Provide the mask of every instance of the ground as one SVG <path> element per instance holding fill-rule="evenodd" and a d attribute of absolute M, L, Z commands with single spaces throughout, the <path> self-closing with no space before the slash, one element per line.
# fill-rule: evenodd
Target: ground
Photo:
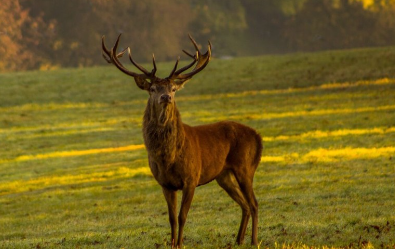
<path fill-rule="evenodd" d="M 259 205 L 259 248 L 299 248 L 316 247 L 393 248 L 395 244 L 395 91 L 394 67 L 395 47 L 275 56 L 266 56 L 225 60 L 213 59 L 205 70 L 188 83 L 175 97 L 184 122 L 195 125 L 231 119 L 255 128 L 262 135 L 265 148 L 254 181 L 254 186 Z M 151 175 L 141 133 L 142 117 L 148 94 L 137 88 L 132 80 L 113 67 L 66 69 L 0 74 L 1 97 L 0 103 L 0 248 L 165 248 L 169 246 L 170 229 L 167 216 L 167 207 L 160 188 Z M 185 248 L 248 248 L 250 227 L 247 232 L 247 245 L 238 247 L 234 244 L 241 215 L 239 208 L 214 181 L 197 189 L 185 228 Z M 160 74 L 167 75 L 173 64 L 158 64 Z"/>

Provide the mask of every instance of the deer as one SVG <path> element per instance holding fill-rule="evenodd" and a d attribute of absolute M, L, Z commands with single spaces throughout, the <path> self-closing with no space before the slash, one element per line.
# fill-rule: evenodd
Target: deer
<path fill-rule="evenodd" d="M 211 43 L 208 41 L 208 49 L 206 53 L 201 53 L 195 40 L 189 35 L 191 41 L 196 51 L 192 54 L 184 50 L 185 54 L 192 58 L 192 62 L 178 70 L 179 57 L 168 77 L 160 78 L 155 75 L 157 70 L 154 53 L 152 57 L 153 69 L 149 71 L 134 61 L 129 47 L 118 53 L 117 50 L 121 35 L 120 33 L 112 49 L 108 49 L 105 44 L 105 37 L 102 35 L 102 54 L 105 60 L 127 75 L 133 77 L 137 87 L 147 92 L 149 96 L 143 117 L 143 137 L 148 156 L 148 163 L 153 176 L 161 187 L 167 204 L 169 220 L 171 231 L 171 248 L 181 248 L 183 243 L 183 231 L 196 187 L 203 185 L 215 180 L 242 209 L 242 217 L 237 236 L 236 243 L 240 245 L 244 242 L 246 230 L 250 217 L 252 217 L 251 245 L 258 245 L 258 203 L 253 190 L 253 180 L 255 172 L 260 162 L 263 146 L 261 137 L 256 130 L 240 123 L 231 121 L 224 121 L 196 126 L 190 126 L 182 122 L 175 100 L 175 93 L 184 87 L 187 81 L 200 72 L 207 66 L 211 58 Z M 119 60 L 127 51 L 130 62 L 141 72 L 137 73 L 129 70 Z M 181 206 L 177 218 L 177 190 L 182 192 Z"/>

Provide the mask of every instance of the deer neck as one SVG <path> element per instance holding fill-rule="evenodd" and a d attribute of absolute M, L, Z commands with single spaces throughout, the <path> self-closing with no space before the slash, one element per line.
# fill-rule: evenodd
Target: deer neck
<path fill-rule="evenodd" d="M 185 137 L 183 123 L 182 123 L 180 114 L 176 106 L 175 102 L 172 104 L 165 107 L 156 105 L 149 100 L 144 114 L 143 131 L 145 145 L 150 156 L 155 157 L 163 163 L 168 165 L 174 163 L 176 159 L 176 155 L 178 155 L 183 146 Z"/>

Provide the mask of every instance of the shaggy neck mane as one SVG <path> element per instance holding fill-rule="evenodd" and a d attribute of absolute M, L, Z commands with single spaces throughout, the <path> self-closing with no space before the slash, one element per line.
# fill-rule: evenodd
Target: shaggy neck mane
<path fill-rule="evenodd" d="M 159 160 L 164 164 L 168 166 L 174 162 L 176 158 L 183 146 L 185 136 L 180 114 L 176 107 L 175 103 L 160 110 L 153 104 L 151 100 L 149 100 L 145 110 L 143 122 L 143 133 L 145 144 L 149 154 Z"/>

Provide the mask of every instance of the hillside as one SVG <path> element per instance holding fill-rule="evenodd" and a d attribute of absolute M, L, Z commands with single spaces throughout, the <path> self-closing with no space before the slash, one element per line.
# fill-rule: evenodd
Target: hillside
<path fill-rule="evenodd" d="M 255 177 L 254 185 L 259 205 L 259 239 L 262 247 L 352 247 L 379 247 L 390 248 L 394 246 L 395 217 L 393 211 L 395 207 L 394 163 L 395 149 L 395 47 L 241 58 L 227 60 L 213 59 L 205 70 L 188 83 L 175 97 L 184 122 L 193 125 L 230 119 L 252 126 L 263 136 L 265 149 Z M 147 96 L 131 80 L 110 66 L 100 67 L 0 74 L 1 95 L 0 103 L 0 248 L 165 248 L 170 242 L 167 208 L 160 188 L 150 174 L 141 132 L 141 122 Z M 216 248 L 233 247 L 241 213 L 238 206 L 214 182 L 198 188 L 187 220 L 185 248 Z M 173 63 L 158 63 L 159 75 L 165 76 L 172 69 Z"/>

